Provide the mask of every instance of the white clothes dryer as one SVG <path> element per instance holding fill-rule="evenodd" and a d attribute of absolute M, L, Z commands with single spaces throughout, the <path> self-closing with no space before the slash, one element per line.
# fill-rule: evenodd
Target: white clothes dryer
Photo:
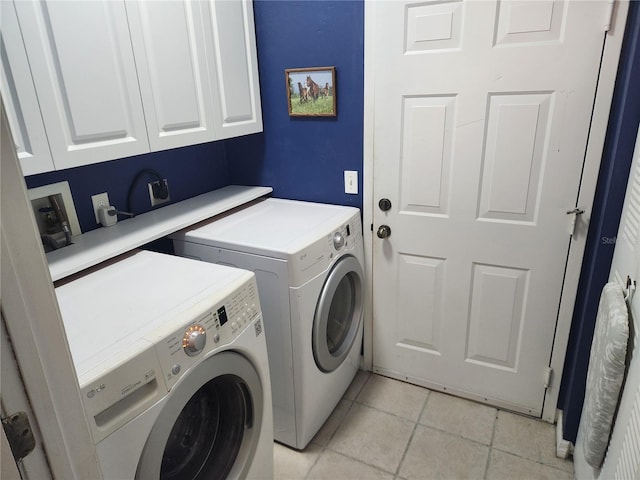
<path fill-rule="evenodd" d="M 212 222 L 172 234 L 176 254 L 205 261 L 240 267 L 255 272 L 264 318 L 273 394 L 274 439 L 300 450 L 306 446 L 330 415 L 352 381 L 359 367 L 363 326 L 363 245 L 360 212 L 357 208 L 269 198 Z"/>
<path fill-rule="evenodd" d="M 138 251 L 92 272 L 79 275 L 56 286 L 56 292 L 101 469 L 105 479 L 200 479 L 273 478 L 272 406 L 266 344 L 254 273 L 147 251 Z"/>

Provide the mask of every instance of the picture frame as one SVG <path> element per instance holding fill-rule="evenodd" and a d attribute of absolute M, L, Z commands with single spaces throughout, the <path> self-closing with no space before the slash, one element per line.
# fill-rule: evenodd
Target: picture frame
<path fill-rule="evenodd" d="M 336 105 L 336 69 L 332 66 L 326 67 L 292 68 L 285 70 L 285 79 L 289 116 L 296 117 L 333 117 L 337 116 Z"/>

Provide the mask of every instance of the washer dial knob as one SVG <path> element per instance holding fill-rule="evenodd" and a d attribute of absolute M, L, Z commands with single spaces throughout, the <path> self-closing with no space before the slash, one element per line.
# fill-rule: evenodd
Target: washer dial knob
<path fill-rule="evenodd" d="M 343 235 L 339 232 L 335 232 L 333 236 L 333 244 L 335 249 L 338 250 L 344 246 L 345 240 Z"/>
<path fill-rule="evenodd" d="M 196 324 L 191 326 L 185 331 L 182 342 L 182 346 L 185 352 L 189 356 L 196 356 L 204 349 L 206 342 L 206 330 L 200 325 Z"/>

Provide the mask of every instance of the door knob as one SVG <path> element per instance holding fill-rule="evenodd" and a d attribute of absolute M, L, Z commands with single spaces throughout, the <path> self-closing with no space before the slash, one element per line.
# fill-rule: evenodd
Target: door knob
<path fill-rule="evenodd" d="M 392 206 L 391 201 L 387 198 L 383 198 L 379 200 L 379 207 L 382 211 L 386 211 L 390 210 Z"/>
<path fill-rule="evenodd" d="M 382 239 L 389 237 L 391 234 L 391 230 L 389 226 L 387 225 L 382 225 L 378 228 L 377 232 L 377 236 Z"/>

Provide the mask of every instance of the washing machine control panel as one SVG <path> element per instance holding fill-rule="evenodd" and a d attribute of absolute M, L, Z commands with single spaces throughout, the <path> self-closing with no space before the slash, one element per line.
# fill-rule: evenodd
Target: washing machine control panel
<path fill-rule="evenodd" d="M 198 315 L 191 317 L 191 321 L 182 328 L 164 336 L 160 341 L 156 342 L 156 348 L 166 384 L 170 389 L 188 369 L 213 350 L 223 348 L 231 344 L 261 313 L 255 278 L 252 273 L 251 278 L 222 301 L 208 307 Z"/>

